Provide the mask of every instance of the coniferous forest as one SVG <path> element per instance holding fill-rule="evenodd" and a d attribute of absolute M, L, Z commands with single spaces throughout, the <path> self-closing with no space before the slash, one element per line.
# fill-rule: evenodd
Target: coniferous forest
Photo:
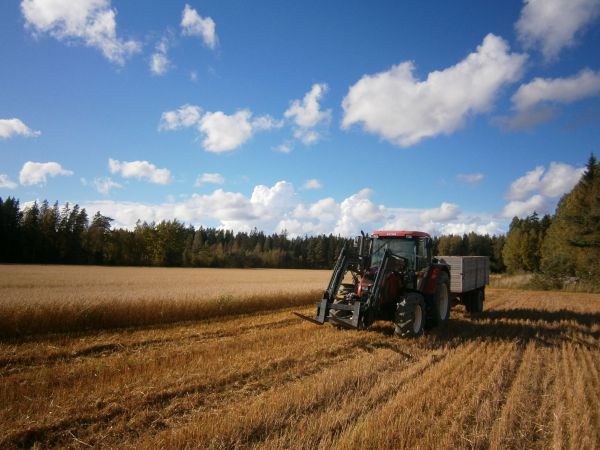
<path fill-rule="evenodd" d="M 146 266 L 307 268 L 331 268 L 342 247 L 349 239 L 332 235 L 309 236 L 289 238 L 285 232 L 268 235 L 259 230 L 235 233 L 224 229 L 187 226 L 175 219 L 158 223 L 139 222 L 133 230 L 111 228 L 112 219 L 97 213 L 91 219 L 83 208 L 66 204 L 60 209 L 58 201 L 51 205 L 46 201 L 21 210 L 17 198 L 0 199 L 0 263 L 47 263 Z M 535 212 L 526 218 L 513 218 L 507 235 L 493 236 L 472 233 L 461 235 L 442 235 L 434 238 L 434 254 L 449 255 L 482 255 L 490 257 L 492 271 L 513 273 L 528 272 L 536 273 L 547 285 L 558 286 L 568 279 L 580 279 L 596 285 L 600 279 L 600 165 L 592 154 L 580 182 L 561 199 L 554 214 L 541 217 Z"/>

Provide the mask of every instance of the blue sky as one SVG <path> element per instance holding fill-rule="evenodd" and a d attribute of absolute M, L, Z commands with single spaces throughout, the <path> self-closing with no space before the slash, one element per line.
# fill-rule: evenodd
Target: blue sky
<path fill-rule="evenodd" d="M 377 228 L 420 229 L 434 233 L 503 233 L 514 215 L 552 212 L 559 198 L 576 183 L 591 152 L 600 153 L 600 0 L 406 2 L 312 1 L 295 2 L 201 1 L 140 2 L 113 0 L 25 0 L 0 3 L 0 197 L 15 196 L 25 205 L 35 199 L 76 203 L 114 218 L 114 225 L 132 227 L 137 219 L 152 221 L 176 218 L 184 222 L 242 230 L 258 227 L 268 232 L 286 230 L 292 235 L 335 233 L 350 235 Z"/>

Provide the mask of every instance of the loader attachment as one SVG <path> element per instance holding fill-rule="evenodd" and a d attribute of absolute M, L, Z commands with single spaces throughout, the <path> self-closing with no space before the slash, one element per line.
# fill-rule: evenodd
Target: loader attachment
<path fill-rule="evenodd" d="M 371 290 L 367 298 L 352 294 L 344 300 L 338 298 L 338 292 L 342 281 L 351 264 L 357 263 L 349 257 L 344 247 L 340 253 L 327 289 L 324 293 L 323 297 L 317 305 L 316 315 L 311 317 L 295 312 L 296 316 L 313 323 L 321 325 L 328 321 L 334 325 L 346 328 L 357 329 L 369 326 L 375 317 L 379 307 L 382 286 L 388 270 L 389 258 L 394 257 L 388 249 L 385 252 Z"/>
<path fill-rule="evenodd" d="M 328 312 L 328 308 L 329 304 L 326 298 L 323 298 L 319 304 L 317 304 L 317 313 L 315 317 L 310 317 L 300 313 L 294 312 L 295 315 L 303 319 L 311 322 L 320 325 L 324 324 L 327 319 Z"/>
<path fill-rule="evenodd" d="M 331 278 L 321 300 L 317 305 L 316 315 L 313 318 L 300 313 L 295 312 L 294 314 L 303 319 L 320 325 L 326 322 L 329 317 L 329 310 L 334 306 L 333 302 L 338 291 L 341 283 L 349 267 L 350 259 L 346 246 L 344 246 L 341 251 L 336 262 Z"/>

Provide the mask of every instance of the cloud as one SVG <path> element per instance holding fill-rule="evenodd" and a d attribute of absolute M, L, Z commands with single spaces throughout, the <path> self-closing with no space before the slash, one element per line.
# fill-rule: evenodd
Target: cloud
<path fill-rule="evenodd" d="M 538 193 L 525 200 L 514 200 L 508 203 L 504 208 L 502 212 L 502 216 L 507 218 L 516 217 L 523 217 L 532 214 L 534 211 L 543 214 L 550 212 L 551 207 L 546 198 Z"/>
<path fill-rule="evenodd" d="M 196 126 L 200 122 L 202 110 L 199 106 L 186 104 L 174 111 L 167 111 L 162 113 L 159 125 L 159 130 L 176 130 Z"/>
<path fill-rule="evenodd" d="M 443 222 L 456 219 L 460 211 L 459 206 L 456 204 L 444 202 L 438 208 L 434 208 L 428 209 L 423 212 L 420 217 L 423 222 Z"/>
<path fill-rule="evenodd" d="M 523 200 L 529 196 L 532 192 L 537 192 L 547 197 L 558 197 L 571 190 L 578 182 L 586 168 L 577 168 L 565 163 L 551 162 L 547 171 L 543 166 L 538 166 L 513 182 L 506 196 L 510 200 Z"/>
<path fill-rule="evenodd" d="M 42 132 L 32 130 L 19 119 L 17 118 L 13 118 L 9 119 L 0 119 L 0 139 L 6 139 L 10 138 L 14 136 L 35 137 L 39 136 Z"/>
<path fill-rule="evenodd" d="M 114 181 L 109 177 L 101 177 L 99 178 L 95 178 L 92 183 L 95 189 L 100 193 L 105 195 L 109 194 L 112 189 L 118 188 L 122 188 L 122 185 Z"/>
<path fill-rule="evenodd" d="M 334 229 L 334 233 L 346 236 L 350 236 L 354 235 L 363 227 L 367 225 L 379 222 L 385 217 L 383 205 L 377 205 L 368 198 L 373 192 L 369 189 L 363 189 L 343 200 L 340 205 L 340 216 Z"/>
<path fill-rule="evenodd" d="M 574 102 L 600 93 L 600 72 L 596 72 L 589 69 L 584 69 L 576 75 L 569 77 L 552 79 L 536 78 L 532 81 L 526 84 L 521 85 L 511 99 L 514 108 L 518 111 L 530 110 L 542 103 L 560 103 L 565 104 Z"/>
<path fill-rule="evenodd" d="M 110 158 L 109 161 L 109 169 L 112 174 L 119 174 L 124 178 L 128 178 L 145 179 L 152 183 L 165 185 L 171 183 L 172 179 L 170 171 L 165 168 L 160 169 L 147 161 L 133 161 L 129 162 L 125 161 L 120 161 Z"/>
<path fill-rule="evenodd" d="M 563 48 L 576 46 L 576 35 L 581 33 L 587 25 L 591 24 L 600 14 L 600 2 L 596 0 L 525 0 L 525 5 L 522 10 L 520 17 L 515 26 L 519 40 L 527 48 L 539 48 L 547 61 L 555 59 Z"/>
<path fill-rule="evenodd" d="M 135 53 L 140 51 L 141 45 L 135 40 L 124 40 L 117 37 L 116 28 L 116 10 L 112 8 L 110 0 L 22 0 L 21 5 L 21 10 L 24 17 L 26 27 L 32 31 L 34 35 L 48 34 L 58 40 L 70 43 L 81 42 L 87 46 L 99 49 L 108 60 L 119 65 L 123 65 L 126 58 Z"/>
<path fill-rule="evenodd" d="M 484 179 L 484 175 L 481 173 L 473 173 L 469 174 L 458 174 L 457 177 L 458 180 L 464 183 L 471 184 L 478 184 Z"/>
<path fill-rule="evenodd" d="M 150 61 L 150 67 L 151 73 L 155 75 L 160 76 L 164 75 L 171 68 L 171 63 L 168 57 L 169 44 L 169 40 L 167 37 L 163 37 L 157 44 L 155 48 L 155 51 L 152 55 Z"/>
<path fill-rule="evenodd" d="M 443 224 L 438 230 L 436 234 L 451 235 L 451 234 L 458 235 L 468 234 L 472 232 L 482 235 L 499 235 L 504 233 L 504 230 L 498 222 L 494 220 L 490 220 L 486 222 L 472 222 L 464 223 L 458 222 Z"/>
<path fill-rule="evenodd" d="M 223 184 L 225 181 L 224 177 L 218 173 L 203 173 L 196 178 L 195 186 L 201 186 L 204 184 Z"/>
<path fill-rule="evenodd" d="M 316 143 L 321 137 L 321 133 L 314 129 L 319 126 L 324 126 L 328 125 L 331 119 L 331 109 L 323 111 L 320 108 L 319 102 L 328 89 L 328 85 L 324 84 L 314 84 L 311 89 L 302 100 L 293 100 L 290 106 L 284 113 L 284 117 L 292 120 L 295 125 L 294 137 L 301 141 L 306 145 Z"/>
<path fill-rule="evenodd" d="M 585 171 L 585 167 L 577 168 L 565 163 L 551 162 L 548 170 L 543 166 L 538 166 L 521 177 L 512 182 L 505 198 L 511 201 L 503 208 L 502 216 L 508 218 L 516 216 L 522 217 L 530 214 L 535 211 L 541 214 L 550 213 L 555 206 L 559 197 L 573 189 Z"/>
<path fill-rule="evenodd" d="M 293 145 L 291 142 L 287 141 L 279 145 L 273 149 L 281 153 L 287 154 L 291 153 L 293 149 Z"/>
<path fill-rule="evenodd" d="M 0 174 L 0 189 L 14 189 L 17 187 L 17 183 L 16 183 L 11 180 L 10 179 L 8 175 L 4 174 Z"/>
<path fill-rule="evenodd" d="M 181 26 L 183 36 L 197 36 L 201 38 L 206 46 L 212 49 L 216 47 L 218 40 L 216 33 L 216 25 L 213 19 L 209 17 L 204 18 L 199 15 L 195 9 L 186 4 L 182 13 Z"/>
<path fill-rule="evenodd" d="M 350 88 L 342 103 L 344 111 L 342 127 L 347 128 L 360 122 L 364 129 L 402 147 L 406 147 L 416 144 L 425 138 L 443 134 L 450 134 L 464 125 L 468 116 L 485 112 L 490 109 L 501 88 L 520 79 L 527 56 L 509 52 L 509 46 L 503 39 L 492 34 L 488 34 L 474 52 L 455 65 L 446 69 L 429 73 L 425 82 L 414 79 L 414 62 L 404 62 L 384 72 L 364 76 Z"/>
<path fill-rule="evenodd" d="M 250 195 L 218 189 L 209 194 L 195 194 L 178 202 L 171 200 L 163 204 L 105 201 L 89 202 L 83 205 L 89 212 L 98 210 L 116 220 L 115 226 L 133 228 L 138 219 L 148 222 L 177 219 L 194 225 L 215 226 L 236 231 L 250 231 L 255 227 L 268 233 L 286 231 L 291 237 L 309 234 L 339 234 L 347 237 L 356 235 L 361 229 L 369 232 L 376 229 L 413 229 L 426 231 L 433 234 L 448 233 L 467 233 L 472 231 L 497 235 L 504 230 L 493 218 L 485 214 L 474 215 L 460 212 L 458 206 L 444 201 L 438 208 L 414 209 L 391 207 L 377 204 L 370 199 L 371 189 L 363 189 L 343 199 L 339 202 L 329 196 L 310 203 L 303 203 L 291 183 L 281 180 L 272 186 L 256 185 Z"/>
<path fill-rule="evenodd" d="M 536 78 L 531 82 L 521 85 L 517 91 L 511 98 L 512 108 L 516 113 L 512 116 L 500 116 L 493 119 L 494 123 L 506 130 L 522 130 L 529 129 L 553 119 L 557 114 L 556 104 L 568 104 L 600 93 L 600 72 L 596 72 L 589 69 L 584 69 L 574 76 L 563 78 Z"/>
<path fill-rule="evenodd" d="M 205 150 L 216 153 L 228 152 L 234 150 L 249 140 L 255 132 L 281 127 L 282 123 L 267 115 L 252 118 L 252 112 L 247 109 L 239 110 L 230 116 L 222 111 L 202 113 L 202 109 L 198 106 L 186 104 L 174 111 L 167 111 L 162 113 L 158 130 L 175 130 L 194 127 L 203 135 L 202 145 Z"/>
<path fill-rule="evenodd" d="M 322 188 L 322 184 L 316 179 L 309 179 L 304 183 L 303 187 L 305 190 L 318 189 Z"/>
<path fill-rule="evenodd" d="M 206 113 L 202 118 L 199 125 L 200 131 L 204 133 L 205 137 L 202 144 L 205 149 L 211 152 L 219 153 L 233 150 L 245 143 L 252 136 L 253 130 L 250 122 L 251 114 L 250 110 L 240 110 L 232 115 L 228 115 L 220 111 L 212 113 Z"/>
<path fill-rule="evenodd" d="M 63 169 L 61 165 L 55 162 L 38 163 L 38 162 L 27 161 L 23 166 L 19 174 L 19 181 L 21 184 L 26 186 L 31 185 L 44 185 L 47 181 L 47 177 L 66 176 L 71 176 L 75 172 L 65 169 Z"/>

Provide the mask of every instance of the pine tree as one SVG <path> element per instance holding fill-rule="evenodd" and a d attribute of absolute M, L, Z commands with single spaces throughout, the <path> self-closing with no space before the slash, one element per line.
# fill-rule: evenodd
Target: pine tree
<path fill-rule="evenodd" d="M 600 285 L 600 165 L 593 154 L 589 158 L 586 170 L 581 179 L 571 192 L 562 197 L 557 208 L 555 216 L 548 230 L 542 250 L 542 269 L 545 274 L 556 280 L 562 280 L 566 277 L 576 277 L 593 284 Z"/>

